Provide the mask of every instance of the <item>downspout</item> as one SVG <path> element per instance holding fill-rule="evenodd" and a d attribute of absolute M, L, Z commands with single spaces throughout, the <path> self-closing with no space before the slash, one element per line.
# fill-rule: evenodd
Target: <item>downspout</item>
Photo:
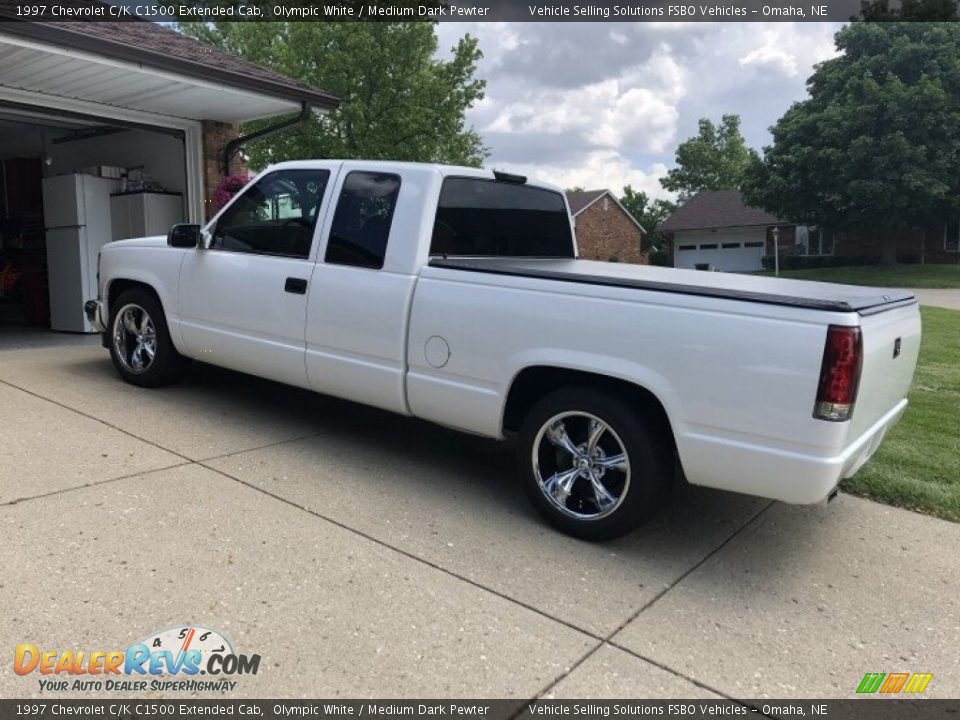
<path fill-rule="evenodd" d="M 229 175 L 230 162 L 235 154 L 239 151 L 240 147 L 248 142 L 277 132 L 302 123 L 309 119 L 312 109 L 310 103 L 306 101 L 301 101 L 301 111 L 298 116 L 231 140 L 226 145 L 223 152 L 223 160 L 222 173 L 224 177 Z"/>

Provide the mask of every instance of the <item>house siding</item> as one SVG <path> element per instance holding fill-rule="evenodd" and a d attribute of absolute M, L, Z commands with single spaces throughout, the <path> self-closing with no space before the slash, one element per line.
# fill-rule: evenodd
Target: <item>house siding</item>
<path fill-rule="evenodd" d="M 615 261 L 634 264 L 648 264 L 648 257 L 641 247 L 643 234 L 641 230 L 618 204 L 608 197 L 602 197 L 575 216 L 576 234 L 580 258 L 590 260 Z"/>

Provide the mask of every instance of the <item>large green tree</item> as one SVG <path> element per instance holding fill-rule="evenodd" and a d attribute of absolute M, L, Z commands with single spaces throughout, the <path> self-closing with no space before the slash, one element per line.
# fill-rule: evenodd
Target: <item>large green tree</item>
<path fill-rule="evenodd" d="M 681 203 L 699 191 L 738 189 L 755 155 L 747 146 L 740 130 L 740 119 L 738 115 L 729 114 L 723 116 L 720 125 L 715 125 L 709 118 L 701 118 L 697 135 L 682 142 L 676 150 L 676 166 L 661 180 L 661 184 L 666 190 L 677 193 Z"/>
<path fill-rule="evenodd" d="M 763 161 L 757 161 L 744 188 L 747 201 L 793 221 L 827 225 L 835 229 L 871 232 L 877 239 L 877 247 L 884 263 L 895 262 L 895 234 L 903 228 L 928 226 L 954 216 L 960 207 L 960 27 L 952 24 L 922 23 L 855 23 L 837 32 L 836 45 L 842 54 L 819 65 L 808 82 L 809 98 L 791 107 L 772 129 L 773 145 L 765 149 Z"/>
<path fill-rule="evenodd" d="M 645 192 L 636 190 L 628 185 L 623 188 L 623 193 L 619 200 L 626 210 L 634 217 L 644 230 L 643 247 L 645 251 L 655 248 L 662 251 L 664 240 L 658 229 L 659 224 L 676 210 L 676 204 L 662 199 L 651 200 Z"/>
<path fill-rule="evenodd" d="M 479 165 L 487 154 L 480 138 L 465 122 L 465 111 L 483 97 L 485 82 L 474 75 L 481 55 L 476 39 L 468 35 L 459 40 L 449 59 L 438 59 L 435 24 L 422 22 L 292 22 L 215 23 L 182 24 L 180 31 L 337 96 L 343 101 L 340 108 L 306 123 L 249 144 L 244 149 L 253 168 L 281 160 L 324 157 L 385 159 Z M 243 129 L 250 132 L 275 120 L 251 123 Z"/>

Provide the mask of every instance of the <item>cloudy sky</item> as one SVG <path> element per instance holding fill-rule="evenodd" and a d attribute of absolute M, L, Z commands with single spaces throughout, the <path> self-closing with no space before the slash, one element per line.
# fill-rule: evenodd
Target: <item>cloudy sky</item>
<path fill-rule="evenodd" d="M 740 114 L 747 143 L 758 149 L 769 142 L 768 128 L 795 101 L 805 97 L 805 84 L 814 64 L 834 54 L 832 36 L 839 26 L 826 23 L 674 23 L 441 23 L 438 30 L 441 49 L 449 48 L 467 32 L 478 37 L 484 56 L 478 74 L 487 80 L 486 98 L 469 113 L 468 120 L 480 133 L 491 152 L 488 165 L 534 176 L 565 186 L 620 189 L 627 183 L 658 197 L 668 197 L 657 181 L 672 164 L 677 143 L 694 134 L 700 116 L 718 121 L 723 113 Z"/>

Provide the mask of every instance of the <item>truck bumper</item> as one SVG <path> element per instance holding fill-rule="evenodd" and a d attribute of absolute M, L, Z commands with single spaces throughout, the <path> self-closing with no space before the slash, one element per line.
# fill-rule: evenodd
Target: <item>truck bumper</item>
<path fill-rule="evenodd" d="M 903 399 L 837 455 L 823 456 L 755 445 L 701 434 L 689 434 L 677 440 L 685 475 L 691 484 L 713 487 L 798 504 L 811 504 L 825 500 L 842 479 L 852 477 L 872 456 L 889 430 L 901 419 L 908 401 Z"/>
<path fill-rule="evenodd" d="M 107 347 L 106 330 L 106 319 L 104 313 L 105 309 L 102 302 L 98 299 L 94 300 L 89 300 L 84 303 L 84 312 L 89 322 L 94 326 L 95 330 L 103 336 L 103 346 Z"/>

